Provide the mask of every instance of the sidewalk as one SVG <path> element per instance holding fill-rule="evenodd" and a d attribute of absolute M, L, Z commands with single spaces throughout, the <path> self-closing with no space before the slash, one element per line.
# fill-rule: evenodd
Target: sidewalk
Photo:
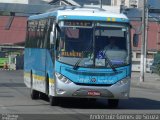
<path fill-rule="evenodd" d="M 145 72 L 144 78 L 144 82 L 140 82 L 140 72 L 132 72 L 131 81 L 131 86 L 136 87 L 146 88 L 151 89 L 156 89 L 160 90 L 160 76 L 156 74 L 146 73 Z"/>

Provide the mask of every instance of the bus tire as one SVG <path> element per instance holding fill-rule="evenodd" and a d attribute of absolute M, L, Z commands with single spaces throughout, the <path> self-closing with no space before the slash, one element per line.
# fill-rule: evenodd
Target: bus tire
<path fill-rule="evenodd" d="M 34 100 L 38 99 L 39 97 L 39 92 L 33 89 L 33 80 L 32 71 L 31 74 L 31 86 L 30 91 L 31 99 Z"/>
<path fill-rule="evenodd" d="M 47 73 L 46 80 L 45 79 L 46 83 L 45 81 L 46 84 L 46 95 L 49 95 L 49 77 Z"/>
<path fill-rule="evenodd" d="M 119 103 L 119 99 L 108 99 L 108 104 L 110 108 L 117 108 Z"/>
<path fill-rule="evenodd" d="M 58 99 L 57 98 L 53 96 L 49 96 L 49 101 L 51 106 L 56 106 L 58 103 Z"/>
<path fill-rule="evenodd" d="M 88 98 L 88 102 L 96 102 L 98 100 L 95 98 Z"/>
<path fill-rule="evenodd" d="M 31 87 L 31 99 L 34 100 L 38 99 L 39 97 L 39 92 L 35 90 L 34 91 Z"/>

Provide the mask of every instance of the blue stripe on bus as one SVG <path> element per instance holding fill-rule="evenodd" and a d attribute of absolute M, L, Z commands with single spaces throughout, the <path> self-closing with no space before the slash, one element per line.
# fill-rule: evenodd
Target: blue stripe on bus
<path fill-rule="evenodd" d="M 95 69 L 89 68 L 81 68 L 81 67 L 77 70 L 73 70 L 73 66 L 66 65 L 62 63 L 58 62 L 56 62 L 56 72 L 58 72 L 60 73 L 69 79 L 73 82 L 75 83 L 86 84 L 113 84 L 124 78 L 128 77 L 129 76 L 130 78 L 131 67 L 130 65 L 128 66 L 117 68 L 115 69 L 117 69 L 117 73 L 114 73 L 112 69 L 97 69 L 93 68 Z M 96 79 L 96 83 L 95 81 L 92 81 L 92 79 Z"/>
<path fill-rule="evenodd" d="M 25 54 L 24 58 L 25 62 L 24 63 L 24 72 L 30 73 L 32 71 L 33 74 L 40 76 L 46 76 L 47 73 L 49 76 L 49 78 L 54 79 L 54 73 L 53 75 L 54 70 L 54 66 L 52 60 L 52 58 L 51 58 L 49 50 L 45 49 L 31 48 L 25 48 Z M 46 64 L 45 62 L 46 59 Z M 46 69 L 46 73 L 45 71 Z"/>
<path fill-rule="evenodd" d="M 49 50 L 43 49 L 31 49 L 26 48 L 25 51 L 25 60 L 24 71 L 26 72 L 30 72 L 32 69 L 33 74 L 41 76 L 45 76 L 47 72 L 48 76 L 49 74 L 49 78 L 54 79 L 54 73 L 55 71 L 65 76 L 73 82 L 75 83 L 86 84 L 113 84 L 126 77 L 130 76 L 131 72 L 131 66 L 128 66 L 117 68 L 117 73 L 114 73 L 112 69 L 111 68 L 105 69 L 86 68 L 82 68 L 81 66 L 78 70 L 73 70 L 73 66 L 67 65 L 59 62 L 55 62 L 55 65 L 53 63 L 50 54 Z M 96 79 L 96 82 L 93 82 L 92 79 Z M 44 61 L 46 57 L 46 64 Z M 46 73 L 45 74 L 45 70 L 47 70 Z M 53 67 L 55 66 L 55 68 Z"/>

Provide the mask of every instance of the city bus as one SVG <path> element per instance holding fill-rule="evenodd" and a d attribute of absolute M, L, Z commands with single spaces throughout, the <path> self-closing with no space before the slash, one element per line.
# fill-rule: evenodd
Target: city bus
<path fill-rule="evenodd" d="M 96 8 L 72 7 L 66 7 L 47 12 L 43 14 L 35 15 L 29 17 L 27 23 L 27 32 L 25 45 L 24 64 L 24 81 L 26 85 L 30 89 L 31 99 L 38 99 L 41 94 L 44 94 L 48 96 L 51 106 L 57 105 L 61 97 L 64 101 L 66 97 L 67 98 L 80 98 L 89 100 L 94 99 L 100 99 L 100 98 L 108 100 L 109 106 L 113 107 L 117 107 L 120 99 L 125 99 L 129 98 L 130 87 L 131 71 L 131 26 L 128 18 L 124 14 L 118 13 L 114 13 L 106 11 L 102 9 Z M 118 49 L 111 49 L 105 50 L 104 48 L 110 43 L 108 42 L 114 40 L 116 45 L 118 46 Z"/>

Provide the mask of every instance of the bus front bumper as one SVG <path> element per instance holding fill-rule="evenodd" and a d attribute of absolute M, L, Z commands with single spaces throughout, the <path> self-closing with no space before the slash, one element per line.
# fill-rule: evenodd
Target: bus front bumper
<path fill-rule="evenodd" d="M 88 98 L 100 98 L 117 99 L 127 99 L 129 98 L 130 86 L 130 77 L 128 77 L 110 86 L 92 86 L 76 85 L 76 84 L 72 82 L 68 84 L 65 83 L 59 80 L 56 81 L 55 96 L 58 97 L 71 97 Z"/>

